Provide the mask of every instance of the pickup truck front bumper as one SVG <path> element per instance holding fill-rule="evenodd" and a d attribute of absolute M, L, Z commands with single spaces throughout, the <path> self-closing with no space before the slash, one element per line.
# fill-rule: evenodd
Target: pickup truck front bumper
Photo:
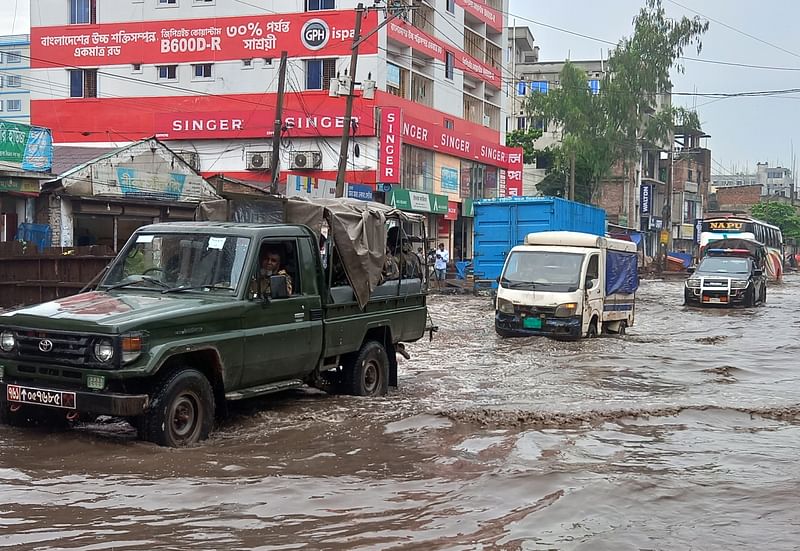
<path fill-rule="evenodd" d="M 0 404 L 6 407 L 16 404 L 20 405 L 53 409 L 59 409 L 67 413 L 71 411 L 123 417 L 129 417 L 141 415 L 145 410 L 149 402 L 149 397 L 145 394 L 122 394 L 97 391 L 81 391 L 58 388 L 53 388 L 45 384 L 22 384 L 18 385 L 12 382 L 0 382 Z M 27 398 L 32 395 L 39 398 Z M 25 390 L 24 394 L 19 391 Z M 51 403 L 41 403 L 47 401 Z"/>
<path fill-rule="evenodd" d="M 523 317 L 516 314 L 506 314 L 496 311 L 495 322 L 495 327 L 498 334 L 510 336 L 545 336 L 557 338 L 580 338 L 582 334 L 582 317 L 576 316 L 566 318 L 544 317 L 539 317 L 539 328 L 530 327 L 530 321 L 527 328 Z"/>

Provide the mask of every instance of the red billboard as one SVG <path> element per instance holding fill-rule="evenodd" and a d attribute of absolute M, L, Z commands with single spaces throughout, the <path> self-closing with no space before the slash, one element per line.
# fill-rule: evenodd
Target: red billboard
<path fill-rule="evenodd" d="M 509 150 L 508 159 L 508 168 L 506 172 L 506 180 L 505 184 L 506 190 L 506 196 L 523 196 L 523 152 L 522 148 L 505 148 Z"/>
<path fill-rule="evenodd" d="M 396 107 L 383 107 L 381 111 L 378 179 L 380 183 L 400 184 L 400 154 L 402 147 L 402 131 L 401 109 Z"/>
<path fill-rule="evenodd" d="M 468 13 L 485 23 L 490 27 L 499 32 L 503 31 L 503 19 L 501 11 L 491 7 L 481 0 L 455 0 L 457 5 L 461 7 Z"/>
<path fill-rule="evenodd" d="M 433 37 L 404 21 L 394 20 L 389 23 L 387 32 L 389 37 L 429 56 L 440 61 L 446 61 L 446 51 L 451 51 L 455 55 L 454 67 L 496 87 L 501 89 L 502 81 L 500 69 L 492 67 L 464 52 L 454 45 L 449 45 Z"/>
<path fill-rule="evenodd" d="M 290 14 L 275 14 L 267 13 L 247 16 L 163 21 L 148 21 L 91 25 L 71 25 L 47 27 L 31 27 L 31 67 L 36 68 L 54 66 L 98 66 L 122 64 L 160 64 L 221 61 L 242 59 L 279 57 L 284 49 L 290 57 L 339 56 L 350 55 L 354 28 L 354 15 L 352 11 L 333 11 L 322 14 L 314 12 Z M 360 54 L 377 54 L 377 33 L 360 45 Z M 363 24 L 365 28 L 374 28 L 377 24 L 377 12 L 369 11 Z"/>

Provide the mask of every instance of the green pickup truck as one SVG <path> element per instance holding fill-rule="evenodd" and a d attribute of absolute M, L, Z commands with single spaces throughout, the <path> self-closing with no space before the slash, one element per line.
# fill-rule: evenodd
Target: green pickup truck
<path fill-rule="evenodd" d="M 89 420 L 101 415 L 127 418 L 143 439 L 167 446 L 189 446 L 207 437 L 217 416 L 224 414 L 228 402 L 307 385 L 352 395 L 380 396 L 397 383 L 397 353 L 406 354 L 402 343 L 420 339 L 428 328 L 425 281 L 419 277 L 382 281 L 381 266 L 385 260 L 387 225 L 396 224 L 405 228 L 418 223 L 414 216 L 379 204 L 342 200 L 319 204 L 292 202 L 284 224 L 249 224 L 210 221 L 155 224 L 139 228 L 91 291 L 0 315 L 0 422 L 15 425 Z M 320 227 L 329 227 L 326 254 L 320 254 Z M 280 267 L 265 271 L 264 256 L 277 254 Z"/>

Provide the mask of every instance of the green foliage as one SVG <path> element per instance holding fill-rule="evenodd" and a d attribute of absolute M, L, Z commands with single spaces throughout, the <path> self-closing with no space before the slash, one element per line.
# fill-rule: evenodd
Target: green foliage
<path fill-rule="evenodd" d="M 534 146 L 535 141 L 543 135 L 541 130 L 531 128 L 527 130 L 516 130 L 506 134 L 506 146 L 511 147 L 523 147 L 523 162 L 526 164 L 531 164 L 536 161 L 537 151 Z"/>
<path fill-rule="evenodd" d="M 754 205 L 751 209 L 751 214 L 756 218 L 774 225 L 778 226 L 786 237 L 800 238 L 800 218 L 795 207 L 787 203 L 779 202 L 765 202 Z"/>
<path fill-rule="evenodd" d="M 708 22 L 687 18 L 675 19 L 667 18 L 660 0 L 648 0 L 634 20 L 634 34 L 629 38 L 623 38 L 609 57 L 608 69 L 600 83 L 600 94 L 591 93 L 585 71 L 567 61 L 560 75 L 560 86 L 545 94 L 534 93 L 526 99 L 525 107 L 530 117 L 544 119 L 563 128 L 563 136 L 552 172 L 565 173 L 566 159 L 574 155 L 576 164 L 576 195 L 594 199 L 599 185 L 617 163 L 632 163 L 641 152 L 640 145 L 644 140 L 668 149 L 671 135 L 677 125 L 698 131 L 700 126 L 696 113 L 660 102 L 660 94 L 671 89 L 670 71 L 673 67 L 682 73 L 683 68 L 679 60 L 686 48 L 693 45 L 701 48 L 700 36 L 708 30 Z M 557 174 L 539 186 L 550 189 L 561 181 L 561 176 Z"/>

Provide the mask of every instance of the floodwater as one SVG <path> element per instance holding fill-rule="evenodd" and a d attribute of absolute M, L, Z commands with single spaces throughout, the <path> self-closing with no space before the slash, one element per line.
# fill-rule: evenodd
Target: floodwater
<path fill-rule="evenodd" d="M 791 275 L 783 285 L 770 287 L 767 306 L 744 310 L 692 310 L 682 307 L 682 281 L 644 282 L 639 294 L 636 323 L 626 335 L 565 344 L 541 338 L 503 340 L 495 336 L 488 297 L 431 296 L 431 313 L 441 329 L 431 344 L 427 339 L 409 346 L 413 360 L 401 362 L 400 388 L 381 399 L 334 397 L 315 391 L 293 392 L 255 402 L 236 412 L 199 447 L 179 451 L 136 441 L 127 424 L 112 421 L 59 432 L 0 427 L 0 548 L 100 550 L 189 549 L 418 549 L 422 550 L 525 549 L 593 550 L 718 549 L 798 549 L 800 537 L 800 460 L 800 368 L 797 312 L 800 305 L 800 277 Z"/>

